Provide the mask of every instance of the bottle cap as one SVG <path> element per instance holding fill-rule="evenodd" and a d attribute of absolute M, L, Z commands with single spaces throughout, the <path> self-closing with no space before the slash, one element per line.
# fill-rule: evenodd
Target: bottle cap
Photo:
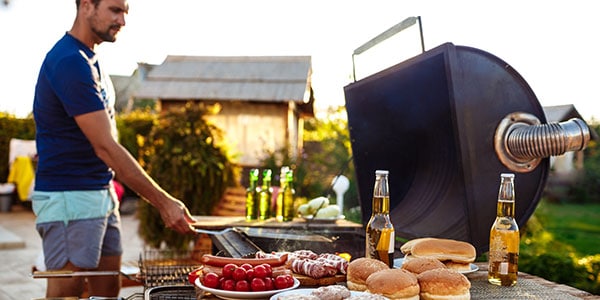
<path fill-rule="evenodd" d="M 388 175 L 389 173 L 389 171 L 387 170 L 376 170 L 375 173 L 377 175 Z"/>
<path fill-rule="evenodd" d="M 512 173 L 501 173 L 501 177 L 513 178 L 516 176 Z"/>

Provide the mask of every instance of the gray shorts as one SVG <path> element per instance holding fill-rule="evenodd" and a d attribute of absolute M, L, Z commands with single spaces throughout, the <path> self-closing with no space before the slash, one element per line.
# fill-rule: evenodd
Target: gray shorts
<path fill-rule="evenodd" d="M 117 212 L 111 214 L 106 218 L 97 218 L 77 220 L 70 221 L 66 224 L 62 221 L 49 222 L 37 224 L 36 227 L 42 239 L 46 269 L 50 270 L 55 270 L 63 268 L 68 261 L 81 268 L 88 269 L 97 268 L 101 256 L 117 256 L 122 255 L 121 228 L 120 217 Z"/>

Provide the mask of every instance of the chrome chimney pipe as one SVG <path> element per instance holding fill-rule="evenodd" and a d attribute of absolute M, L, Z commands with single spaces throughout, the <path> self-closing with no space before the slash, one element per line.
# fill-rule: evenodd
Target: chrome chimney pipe
<path fill-rule="evenodd" d="M 498 157 L 503 164 L 511 170 L 517 172 L 528 172 L 533 170 L 538 165 L 542 158 L 560 155 L 570 151 L 579 151 L 585 149 L 590 139 L 590 131 L 586 123 L 582 119 L 574 118 L 564 122 L 556 123 L 540 124 L 539 120 L 535 116 L 525 113 L 512 113 L 507 116 L 501 121 L 496 130 L 495 139 L 495 150 Z"/>

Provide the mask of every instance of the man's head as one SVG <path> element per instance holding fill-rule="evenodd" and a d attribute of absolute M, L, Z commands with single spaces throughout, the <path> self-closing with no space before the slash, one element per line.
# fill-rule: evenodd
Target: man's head
<path fill-rule="evenodd" d="M 91 2 L 97 7 L 101 0 L 92 0 Z M 76 7 L 78 10 L 81 2 L 81 0 L 76 0 Z"/>
<path fill-rule="evenodd" d="M 98 44 L 105 41 L 109 42 L 113 42 L 116 40 L 116 36 L 122 27 L 125 26 L 125 16 L 127 15 L 129 8 L 127 0 L 76 0 L 78 18 L 80 22 L 84 22 L 89 29 L 93 43 Z"/>

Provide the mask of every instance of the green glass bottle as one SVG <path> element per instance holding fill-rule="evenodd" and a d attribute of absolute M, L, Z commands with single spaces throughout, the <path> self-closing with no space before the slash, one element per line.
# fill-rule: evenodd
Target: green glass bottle
<path fill-rule="evenodd" d="M 293 171 L 290 169 L 288 169 L 285 175 L 285 183 L 282 193 L 281 191 L 282 197 L 282 220 L 285 222 L 292 221 L 295 216 L 295 191 L 293 185 Z"/>
<path fill-rule="evenodd" d="M 256 220 L 258 217 L 259 207 L 259 203 L 258 186 L 257 188 L 259 173 L 259 169 L 251 169 L 249 173 L 249 185 L 246 191 L 246 220 L 249 221 Z"/>
<path fill-rule="evenodd" d="M 258 220 L 264 220 L 269 219 L 271 216 L 272 194 L 271 180 L 272 172 L 270 169 L 263 170 L 262 183 L 261 189 L 259 195 L 259 209 Z"/>

